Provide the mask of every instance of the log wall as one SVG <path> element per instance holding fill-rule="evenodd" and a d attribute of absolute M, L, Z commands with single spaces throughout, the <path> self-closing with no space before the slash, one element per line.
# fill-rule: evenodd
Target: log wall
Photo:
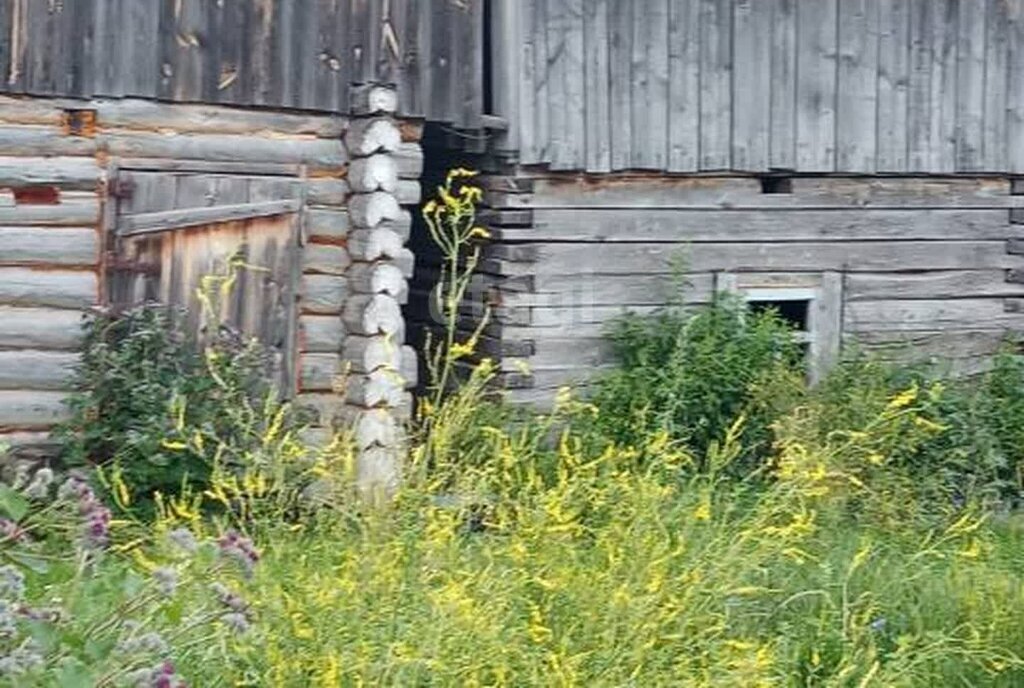
<path fill-rule="evenodd" d="M 949 361 L 958 373 L 978 371 L 1006 334 L 1024 332 L 1024 183 L 999 176 L 914 178 L 796 177 L 768 184 L 753 178 L 729 176 L 674 177 L 544 174 L 487 178 L 487 217 L 494 239 L 482 267 L 495 313 L 487 344 L 490 353 L 501 356 L 512 399 L 550 400 L 557 386 L 586 378 L 609 359 L 601 337 L 610 321 L 627 310 L 648 313 L 670 302 L 704 303 L 727 281 L 745 287 L 818 288 L 834 274 L 839 297 L 833 313 L 844 340 L 890 356 L 934 357 Z M 675 277 L 682 268 L 684 283 Z"/>
<path fill-rule="evenodd" d="M 46 431 L 65 414 L 62 402 L 75 361 L 83 313 L 126 294 L 169 293 L 174 284 L 117 291 L 119 270 L 139 268 L 138 254 L 125 251 L 152 236 L 181 234 L 164 272 L 176 275 L 177 253 L 251 242 L 239 227 L 271 228 L 278 238 L 289 236 L 290 216 L 299 218 L 291 245 L 298 252 L 297 299 L 294 310 L 296 354 L 288 361 L 296 403 L 309 411 L 313 439 L 323 440 L 343 423 L 355 424 L 367 456 L 388 460 L 386 441 L 397 438 L 397 421 L 412 408 L 406 388 L 415 381 L 414 357 L 404 343 L 403 305 L 414 258 L 404 246 L 412 221 L 405 205 L 418 202 L 422 159 L 415 127 L 403 126 L 395 119 L 396 99 L 392 89 L 355 89 L 351 116 L 265 112 L 204 105 L 161 104 L 137 100 L 69 100 L 0 96 L 0 442 L 28 451 L 48 447 Z M 394 465 L 371 461 L 362 465 L 368 480 L 393 474 Z M 173 300 L 188 299 L 190 279 L 179 276 L 183 290 Z M 187 264 L 207 264 L 209 256 L 181 256 Z"/>

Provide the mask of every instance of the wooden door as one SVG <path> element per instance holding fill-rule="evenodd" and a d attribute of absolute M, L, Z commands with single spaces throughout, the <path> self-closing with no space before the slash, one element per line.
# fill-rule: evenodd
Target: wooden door
<path fill-rule="evenodd" d="M 202 341 L 213 323 L 225 323 L 258 340 L 275 355 L 281 390 L 286 394 L 293 392 L 299 265 L 299 215 L 301 207 L 301 181 L 295 177 L 251 176 L 208 172 L 119 169 L 111 184 L 112 198 L 108 221 L 107 291 L 110 305 L 120 309 L 155 302 L 184 308 L 186 330 Z"/>

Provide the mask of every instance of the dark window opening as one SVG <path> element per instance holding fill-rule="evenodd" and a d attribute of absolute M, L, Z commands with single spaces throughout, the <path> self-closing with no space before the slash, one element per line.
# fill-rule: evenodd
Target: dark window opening
<path fill-rule="evenodd" d="M 765 176 L 760 178 L 761 184 L 761 189 L 763 194 L 792 194 L 792 178 L 787 176 Z"/>
<path fill-rule="evenodd" d="M 806 332 L 808 328 L 808 317 L 810 300 L 766 300 L 764 301 L 752 301 L 748 303 L 748 309 L 753 313 L 757 314 L 772 310 L 786 323 L 795 330 Z"/>
<path fill-rule="evenodd" d="M 492 73 L 493 65 L 493 38 L 494 30 L 492 26 L 493 16 L 493 9 L 491 0 L 483 0 L 483 7 L 482 58 L 483 114 L 494 114 L 494 107 L 493 84 L 494 77 Z"/>

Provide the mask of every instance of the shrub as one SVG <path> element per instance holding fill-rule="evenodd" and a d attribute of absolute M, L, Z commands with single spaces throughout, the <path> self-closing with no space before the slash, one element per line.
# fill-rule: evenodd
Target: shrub
<path fill-rule="evenodd" d="M 788 327 L 771 311 L 749 315 L 739 301 L 720 295 L 712 305 L 690 312 L 677 308 L 652 316 L 626 315 L 609 334 L 617 369 L 598 379 L 592 401 L 599 410 L 597 425 L 602 432 L 620 444 L 639 446 L 649 435 L 661 431 L 684 443 L 696 457 L 703 457 L 712 443 L 720 439 L 741 413 L 746 416 L 744 458 L 736 468 L 750 468 L 771 438 L 768 429 L 780 391 L 800 388 L 802 376 L 800 353 Z M 772 397 L 754 393 L 770 381 L 775 387 Z"/>
<path fill-rule="evenodd" d="M 266 404 L 272 393 L 268 384 L 268 357 L 258 343 L 225 326 L 216 327 L 210 340 L 201 346 L 176 329 L 174 312 L 158 306 L 143 306 L 118 316 L 99 314 L 86 324 L 83 355 L 69 400 L 71 419 L 58 431 L 63 443 L 63 461 L 70 466 L 115 466 L 132 493 L 148 498 L 156 492 L 175 494 L 185 486 L 206 486 L 212 469 L 211 455 L 202 449 L 202 439 L 221 438 L 212 445 L 232 448 L 225 460 L 257 442 L 257 428 L 242 419 Z"/>

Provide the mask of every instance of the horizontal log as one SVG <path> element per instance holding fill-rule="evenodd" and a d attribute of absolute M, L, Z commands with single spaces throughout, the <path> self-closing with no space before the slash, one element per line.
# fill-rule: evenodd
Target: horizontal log
<path fill-rule="evenodd" d="M 51 185 L 66 189 L 95 190 L 100 181 L 101 171 L 94 158 L 52 157 L 34 159 L 16 158 L 5 155 L 0 158 L 0 187 L 21 187 L 39 185 Z"/>
<path fill-rule="evenodd" d="M 405 179 L 418 179 L 422 176 L 424 164 L 424 155 L 421 146 L 417 143 L 402 143 L 393 154 L 397 164 L 399 177 Z"/>
<path fill-rule="evenodd" d="M 378 262 L 376 263 L 356 263 L 351 266 L 348 277 L 351 290 L 355 293 L 374 294 L 381 293 L 390 295 L 403 304 L 408 299 L 408 286 L 401 269 L 395 264 L 388 262 Z"/>
<path fill-rule="evenodd" d="M 157 103 L 152 101 L 133 99 L 118 100 L 93 100 L 88 106 L 97 110 L 98 124 L 105 128 L 118 128 L 148 130 L 171 130 L 182 132 L 213 134 L 243 134 L 248 135 L 272 133 L 294 135 L 311 135 L 327 138 L 339 138 L 347 127 L 347 118 L 335 115 L 293 114 L 245 108 L 222 107 L 207 105 Z"/>
<path fill-rule="evenodd" d="M 389 447 L 398 445 L 403 440 L 403 434 L 395 415 L 385 409 L 370 409 L 347 405 L 337 417 L 336 422 L 340 427 L 350 430 L 357 447 L 363 449 L 375 446 Z"/>
<path fill-rule="evenodd" d="M 305 353 L 300 358 L 300 367 L 299 383 L 301 392 L 324 391 L 336 391 L 344 388 L 346 382 L 343 378 L 345 370 L 340 357 L 335 353 Z"/>
<path fill-rule="evenodd" d="M 955 329 L 968 330 L 991 330 L 1024 329 L 1024 313 L 1006 312 L 1003 298 L 967 298 L 954 300 L 902 300 L 890 299 L 871 301 L 857 301 L 848 303 L 844 313 L 844 331 L 852 333 Z"/>
<path fill-rule="evenodd" d="M 401 235 L 391 229 L 382 226 L 374 229 L 360 229 L 352 231 L 348 241 L 348 249 L 353 260 L 361 262 L 371 262 L 381 259 L 399 259 L 404 250 L 404 242 Z"/>
<path fill-rule="evenodd" d="M 397 90 L 391 87 L 374 84 L 360 84 L 350 88 L 350 109 L 354 115 L 363 116 L 394 113 L 398 105 L 398 99 Z"/>
<path fill-rule="evenodd" d="M 1005 210 L 885 210 L 863 209 L 821 211 L 758 211 L 736 210 L 699 211 L 656 208 L 640 210 L 603 209 L 594 210 L 542 209 L 533 210 L 533 227 L 497 227 L 491 229 L 494 241 L 667 242 L 742 242 L 765 241 L 852 241 L 898 239 L 990 239 L 995 240 L 1024 235 L 1024 227 L 1009 225 Z"/>
<path fill-rule="evenodd" d="M 348 211 L 339 209 L 312 208 L 305 211 L 304 226 L 304 235 L 311 240 L 336 241 L 343 240 L 348 234 L 350 230 L 350 224 Z"/>
<path fill-rule="evenodd" d="M 78 355 L 73 353 L 31 350 L 0 350 L 0 389 L 15 390 L 63 390 L 68 388 L 78 361 Z"/>
<path fill-rule="evenodd" d="M 68 418 L 68 410 L 63 401 L 66 395 L 62 392 L 50 391 L 0 390 L 0 432 L 8 432 L 16 430 L 46 429 Z"/>
<path fill-rule="evenodd" d="M 547 331 L 537 331 L 531 342 L 530 355 L 521 357 L 506 357 L 501 359 L 500 364 L 502 370 L 513 371 L 521 370 L 523 366 L 532 371 L 538 371 L 576 367 L 583 369 L 606 365 L 612 361 L 611 345 L 606 337 L 589 337 L 569 338 L 561 336 L 559 332 Z"/>
<path fill-rule="evenodd" d="M 481 261 L 485 271 L 500 275 L 662 274 L 673 274 L 681 260 L 689 268 L 701 271 L 771 271 L 816 272 L 827 270 L 870 272 L 935 269 L 939 270 L 1021 268 L 1021 258 L 1007 254 L 1005 241 L 865 241 L 848 243 L 834 242 L 769 242 L 744 244 L 700 243 L 686 245 L 658 244 L 608 244 L 598 249 L 588 244 L 532 244 L 509 247 L 493 247 L 499 259 Z M 505 248 L 533 250 L 534 262 L 513 262 L 500 259 Z"/>
<path fill-rule="evenodd" d="M 0 226 L 24 225 L 72 226 L 94 225 L 98 223 L 100 207 L 99 200 L 95 195 L 70 199 L 62 198 L 62 203 L 55 205 L 18 205 L 14 207 L 0 207 Z"/>
<path fill-rule="evenodd" d="M 248 135 L 216 134 L 170 134 L 120 131 L 104 133 L 97 137 L 104 149 L 113 155 L 129 157 L 147 157 L 204 160 L 208 161 L 305 164 L 318 169 L 334 169 L 343 167 L 347 163 L 348 157 L 340 140 L 267 138 Z"/>
<path fill-rule="evenodd" d="M 959 271 L 899 272 L 887 273 L 851 273 L 846 276 L 845 287 L 845 297 L 849 301 L 887 299 L 950 298 L 950 299 L 987 296 L 1024 296 L 1024 285 L 1008 282 L 1005 270 L 965 270 Z"/>
<path fill-rule="evenodd" d="M 909 332 L 869 332 L 849 335 L 848 342 L 863 351 L 884 360 L 911 361 L 944 360 L 990 356 L 996 353 L 1007 343 L 1009 333 L 1001 330 L 925 330 Z"/>
<path fill-rule="evenodd" d="M 385 117 L 376 117 L 372 118 L 352 120 L 344 135 L 345 144 L 352 157 L 365 157 L 380 152 L 394 152 L 401 144 L 401 134 L 396 124 L 392 119 Z"/>
<path fill-rule="evenodd" d="M 333 393 L 306 392 L 297 394 L 293 401 L 293 407 L 300 412 L 304 419 L 309 421 L 311 425 L 334 429 L 341 426 L 348 410 L 344 397 Z"/>
<path fill-rule="evenodd" d="M 90 271 L 64 271 L 21 268 L 0 268 L 0 304 L 24 306 L 45 306 L 63 308 L 86 308 L 96 303 L 99 297 L 97 275 Z"/>
<path fill-rule="evenodd" d="M 302 165 L 295 163 L 245 162 L 231 161 L 215 161 L 192 159 L 174 159 L 150 157 L 120 157 L 118 161 L 118 167 L 125 170 L 140 171 L 158 171 L 217 174 L 247 175 L 297 176 L 302 173 Z"/>
<path fill-rule="evenodd" d="M 300 349 L 304 352 L 315 352 L 338 353 L 341 349 L 345 336 L 344 326 L 339 315 L 318 315 L 304 314 L 299 317 L 300 335 Z"/>
<path fill-rule="evenodd" d="M 281 215 L 297 212 L 302 204 L 296 199 L 280 200 L 190 208 L 175 210 L 134 214 L 121 216 L 118 220 L 118 233 L 122 236 L 132 236 L 218 223 Z"/>
<path fill-rule="evenodd" d="M 340 314 L 348 295 L 347 283 L 345 277 L 332 275 L 310 274 L 302 277 L 300 305 L 301 313 L 324 314 Z"/>
<path fill-rule="evenodd" d="M 398 169 L 396 160 L 391 154 L 381 153 L 353 160 L 349 167 L 347 176 L 354 191 L 361 193 L 380 191 L 394 193 L 398 187 Z"/>
<path fill-rule="evenodd" d="M 345 387 L 346 399 L 352 404 L 365 407 L 396 407 L 402 404 L 404 398 L 405 380 L 398 370 L 385 368 L 364 374 L 354 375 L 348 378 Z"/>
<path fill-rule="evenodd" d="M 422 196 L 420 183 L 415 180 L 401 180 L 398 185 L 396 192 L 396 196 L 400 205 L 416 205 L 420 203 Z"/>
<path fill-rule="evenodd" d="M 511 307 L 553 307 L 626 305 L 661 305 L 680 301 L 686 303 L 705 303 L 710 301 L 714 288 L 713 273 L 689 273 L 681 284 L 674 276 L 662 275 L 584 275 L 572 276 L 554 275 L 538 277 L 534 283 L 535 287 L 529 291 L 516 289 L 514 282 L 508 290 L 500 280 L 493 288 L 481 287 L 479 291 L 471 289 L 470 298 L 481 299 L 496 293 L 498 304 Z"/>
<path fill-rule="evenodd" d="M 23 308 L 3 305 L 0 309 L 0 347 L 7 348 L 27 347 L 35 349 L 58 350 L 74 350 L 82 339 L 84 315 L 81 311 L 46 308 Z"/>
<path fill-rule="evenodd" d="M 351 260 L 345 247 L 340 245 L 332 244 L 311 243 L 302 248 L 302 269 L 304 273 L 315 273 L 341 275 L 345 275 L 351 263 Z"/>
<path fill-rule="evenodd" d="M 396 344 L 401 344 L 404 339 L 404 321 L 399 303 L 392 297 L 381 294 L 370 295 L 356 294 L 346 301 L 343 314 L 343 321 L 348 332 L 356 335 L 371 336 L 380 334 L 392 337 Z"/>
<path fill-rule="evenodd" d="M 306 181 L 306 202 L 311 205 L 338 206 L 344 206 L 350 192 L 349 184 L 345 179 L 323 178 L 314 178 Z"/>
<path fill-rule="evenodd" d="M 354 194 L 349 198 L 349 215 L 353 227 L 371 229 L 386 221 L 396 222 L 403 220 L 403 212 L 395 195 L 385 192 L 377 192 Z"/>
<path fill-rule="evenodd" d="M 96 153 L 97 147 L 96 139 L 77 136 L 66 136 L 59 127 L 45 126 L 0 126 L 0 151 L 6 156 L 80 156 L 91 159 Z"/>
<path fill-rule="evenodd" d="M 342 352 L 342 359 L 351 365 L 353 373 L 367 373 L 382 368 L 388 368 L 392 370 L 400 370 L 402 365 L 402 347 L 388 337 L 380 335 L 374 336 L 363 336 L 351 335 L 346 338 Z"/>
<path fill-rule="evenodd" d="M 0 227 L 0 265 L 26 265 L 37 264 L 71 266 L 95 266 L 99 259 L 99 239 L 97 230 L 90 228 L 38 227 Z"/>
<path fill-rule="evenodd" d="M 578 209 L 596 208 L 647 209 L 654 207 L 711 210 L 805 209 L 810 210 L 864 208 L 888 209 L 911 208 L 999 208 L 1024 207 L 1024 198 L 1010 195 L 1008 182 L 1003 178 L 793 178 L 793 193 L 781 194 L 764 194 L 759 180 L 751 178 L 723 177 L 652 178 L 648 177 L 601 179 L 552 177 L 535 180 L 533 194 L 489 192 L 485 195 L 488 205 L 495 208 L 555 208 Z"/>
<path fill-rule="evenodd" d="M 60 452 L 60 443 L 49 432 L 41 431 L 15 431 L 13 432 L 0 432 L 0 447 L 7 447 L 7 458 L 32 460 L 53 458 Z"/>

